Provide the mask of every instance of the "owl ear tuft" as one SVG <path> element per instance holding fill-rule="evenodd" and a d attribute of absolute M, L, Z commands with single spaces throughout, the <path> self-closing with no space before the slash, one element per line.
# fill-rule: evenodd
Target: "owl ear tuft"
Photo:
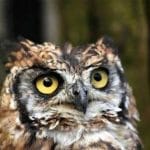
<path fill-rule="evenodd" d="M 112 53 L 114 53 L 116 56 L 118 54 L 118 50 L 115 44 L 113 39 L 108 36 L 103 36 L 103 37 L 99 39 L 96 43 L 98 45 L 103 45 L 107 48 L 111 49 Z"/>

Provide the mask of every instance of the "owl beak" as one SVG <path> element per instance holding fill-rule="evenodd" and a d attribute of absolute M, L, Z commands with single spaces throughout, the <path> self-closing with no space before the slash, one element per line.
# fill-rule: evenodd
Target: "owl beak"
<path fill-rule="evenodd" d="M 74 101 L 75 105 L 78 110 L 83 112 L 84 114 L 86 111 L 86 110 L 88 102 L 87 94 L 87 90 L 83 84 L 82 81 L 77 81 L 73 86 L 73 94 L 75 98 Z"/>

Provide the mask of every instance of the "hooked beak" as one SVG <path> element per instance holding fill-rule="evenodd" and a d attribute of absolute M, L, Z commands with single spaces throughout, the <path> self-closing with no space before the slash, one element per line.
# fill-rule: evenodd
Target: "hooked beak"
<path fill-rule="evenodd" d="M 86 112 L 86 110 L 88 102 L 87 94 L 87 90 L 83 84 L 82 81 L 77 81 L 73 86 L 73 94 L 75 98 L 74 101 L 76 108 L 84 113 Z"/>

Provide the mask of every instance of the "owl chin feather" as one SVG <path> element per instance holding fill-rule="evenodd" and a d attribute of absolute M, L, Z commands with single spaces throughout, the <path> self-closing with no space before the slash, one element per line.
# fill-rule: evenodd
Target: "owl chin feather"
<path fill-rule="evenodd" d="M 6 65 L 10 70 L 4 82 L 0 98 L 0 150 L 11 149 L 19 150 L 32 149 L 40 149 L 49 150 L 47 149 L 65 150 L 69 149 L 76 150 L 84 149 L 91 150 L 93 149 L 106 150 L 112 149 L 117 150 L 133 150 L 142 149 L 141 142 L 136 127 L 138 119 L 138 114 L 134 97 L 131 89 L 127 81 L 124 76 L 124 71 L 118 55 L 118 50 L 112 45 L 112 40 L 106 38 L 102 38 L 95 43 L 79 47 L 72 47 L 70 44 L 63 47 L 58 47 L 51 43 L 36 44 L 28 40 L 20 41 L 17 45 L 17 51 L 12 52 L 10 60 Z"/>

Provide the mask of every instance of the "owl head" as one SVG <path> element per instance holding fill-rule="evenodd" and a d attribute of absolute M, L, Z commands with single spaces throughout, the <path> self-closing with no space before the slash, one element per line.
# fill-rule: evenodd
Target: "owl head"
<path fill-rule="evenodd" d="M 84 46 L 73 47 L 69 44 L 62 47 L 55 46 L 51 43 L 36 44 L 28 40 L 21 41 L 18 45 L 18 49 L 16 52 L 12 52 L 10 61 L 5 65 L 10 69 L 10 73 L 5 80 L 0 102 L 1 108 L 17 111 L 18 119 L 19 121 L 30 129 L 39 130 L 44 129 L 47 131 L 57 130 L 62 131 L 66 131 L 71 130 L 81 125 L 86 127 L 91 126 L 100 118 L 104 118 L 110 121 L 119 122 L 124 122 L 126 121 L 134 123 L 138 118 L 138 114 L 136 108 L 134 99 L 132 95 L 132 92 L 124 76 L 124 72 L 118 55 L 118 51 L 114 46 L 112 42 L 109 38 L 102 38 L 95 43 Z"/>

